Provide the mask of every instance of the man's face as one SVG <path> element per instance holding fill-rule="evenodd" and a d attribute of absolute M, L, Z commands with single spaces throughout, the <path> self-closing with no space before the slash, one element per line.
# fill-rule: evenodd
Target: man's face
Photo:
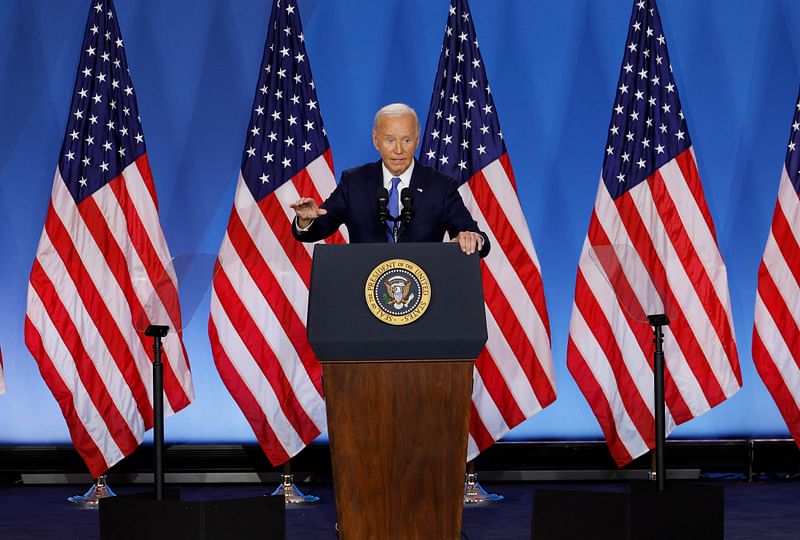
<path fill-rule="evenodd" d="M 416 150 L 419 140 L 416 123 L 413 115 L 409 114 L 394 116 L 384 116 L 379 119 L 373 134 L 373 144 L 380 154 L 383 162 L 386 167 L 393 175 L 397 176 L 404 172 L 412 163 L 414 151 Z"/>

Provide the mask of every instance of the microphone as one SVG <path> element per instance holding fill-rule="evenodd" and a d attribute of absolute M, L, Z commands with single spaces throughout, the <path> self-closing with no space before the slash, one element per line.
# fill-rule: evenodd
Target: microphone
<path fill-rule="evenodd" d="M 395 238 L 395 242 L 397 242 L 399 237 L 401 228 L 407 229 L 414 215 L 413 202 L 410 188 L 405 188 L 400 192 L 400 197 L 402 205 L 402 209 L 399 216 L 397 218 L 393 232 Z"/>
<path fill-rule="evenodd" d="M 377 218 L 379 222 L 382 226 L 386 226 L 386 221 L 391 217 L 388 210 L 388 190 L 382 186 L 377 189 Z"/>
<path fill-rule="evenodd" d="M 400 218 L 404 225 L 408 226 L 413 218 L 414 214 L 412 194 L 410 188 L 404 188 L 401 192 L 401 197 L 402 209 Z"/>

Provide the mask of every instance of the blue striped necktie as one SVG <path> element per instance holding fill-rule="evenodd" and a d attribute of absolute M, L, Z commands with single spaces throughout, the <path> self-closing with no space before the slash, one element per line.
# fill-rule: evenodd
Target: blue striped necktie
<path fill-rule="evenodd" d="M 398 185 L 401 178 L 395 177 L 391 179 L 392 183 L 388 198 L 388 210 L 391 216 L 397 217 L 399 214 L 399 192 Z M 393 232 L 395 224 L 395 220 L 387 219 L 387 241 L 391 243 L 395 242 Z"/>

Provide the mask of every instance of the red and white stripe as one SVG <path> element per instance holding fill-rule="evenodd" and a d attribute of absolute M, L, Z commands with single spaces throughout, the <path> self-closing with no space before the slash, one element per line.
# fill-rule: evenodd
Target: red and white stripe
<path fill-rule="evenodd" d="M 555 377 L 552 361 L 549 325 L 539 262 L 517 194 L 513 171 L 507 154 L 503 154 L 476 174 L 460 188 L 462 198 L 481 229 L 487 234 L 492 245 L 489 255 L 482 262 L 482 279 L 485 299 L 488 339 L 485 347 L 476 361 L 472 400 L 472 411 L 468 444 L 468 459 L 472 459 L 518 424 L 553 402 L 556 398 Z"/>
<path fill-rule="evenodd" d="M 291 231 L 294 214 L 288 205 L 303 196 L 324 200 L 336 186 L 330 154 L 328 150 L 273 193 L 256 202 L 240 174 L 228 227 L 219 252 L 213 283 L 209 332 L 214 359 L 223 381 L 245 415 L 270 462 L 274 465 L 283 463 L 296 454 L 327 428 L 321 384 L 321 367 L 307 341 L 305 326 L 313 245 L 296 242 Z M 345 243 L 345 237 L 339 231 L 328 239 L 328 243 Z"/>
<path fill-rule="evenodd" d="M 800 199 L 784 168 L 782 172 L 777 202 L 769 235 L 759 269 L 752 344 L 752 354 L 757 370 L 776 403 L 796 443 L 800 446 L 800 232 Z"/>
<path fill-rule="evenodd" d="M 165 415 L 183 409 L 193 398 L 191 375 L 182 340 L 176 276 L 159 220 L 156 196 L 147 156 L 143 154 L 117 177 L 77 205 L 57 170 L 46 220 L 30 277 L 25 325 L 25 342 L 36 360 L 43 378 L 60 404 L 75 447 L 95 477 L 137 449 L 146 430 L 153 426 L 152 391 L 152 339 L 143 335 L 148 324 L 169 324 L 171 331 L 163 341 Z"/>
<path fill-rule="evenodd" d="M 697 416 L 732 396 L 742 385 L 732 321 L 726 271 L 718 246 L 712 221 L 704 196 L 691 147 L 618 199 L 613 201 L 601 179 L 579 265 L 567 352 L 567 365 L 598 419 L 614 459 L 620 467 L 648 451 L 655 443 L 652 358 L 654 353 L 653 332 L 645 315 L 666 311 L 672 321 L 664 330 L 666 431 Z M 652 299 L 663 298 L 663 306 Z"/>

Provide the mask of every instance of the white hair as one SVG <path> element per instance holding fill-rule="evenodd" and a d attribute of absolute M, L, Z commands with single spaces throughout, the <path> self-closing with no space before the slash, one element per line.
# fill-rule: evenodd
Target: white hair
<path fill-rule="evenodd" d="M 379 119 L 385 116 L 398 116 L 409 115 L 413 116 L 415 122 L 417 134 L 420 134 L 420 127 L 419 120 L 416 113 L 413 108 L 403 103 L 392 103 L 383 107 L 376 112 L 373 122 L 373 131 L 377 131 L 377 127 Z"/>

